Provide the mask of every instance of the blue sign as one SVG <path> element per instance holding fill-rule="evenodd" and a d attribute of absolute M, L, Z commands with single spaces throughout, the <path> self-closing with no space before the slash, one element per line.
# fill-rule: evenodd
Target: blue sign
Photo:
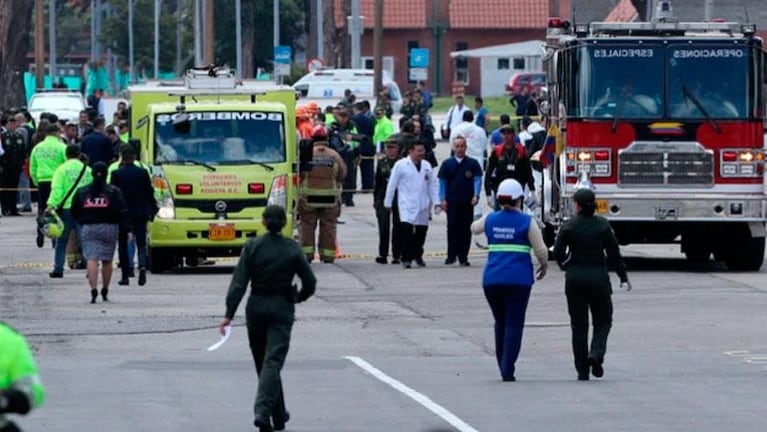
<path fill-rule="evenodd" d="M 429 50 L 424 48 L 416 48 L 410 50 L 409 59 L 409 67 L 414 68 L 428 68 L 429 64 Z"/>
<path fill-rule="evenodd" d="M 277 64 L 291 64 L 292 51 L 291 46 L 275 46 L 274 49 L 274 62 Z"/>

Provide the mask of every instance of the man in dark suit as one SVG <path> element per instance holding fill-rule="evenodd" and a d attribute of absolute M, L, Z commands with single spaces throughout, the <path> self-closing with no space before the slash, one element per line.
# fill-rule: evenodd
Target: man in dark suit
<path fill-rule="evenodd" d="M 363 190 L 372 190 L 374 186 L 374 158 L 376 151 L 375 145 L 373 139 L 375 124 L 375 120 L 366 114 L 365 103 L 359 102 L 354 105 L 352 120 L 357 128 L 357 132 L 365 137 L 360 143 L 359 150 L 359 154 L 361 158 L 359 165 L 361 176 L 361 186 Z"/>
<path fill-rule="evenodd" d="M 84 136 L 81 143 L 81 152 L 87 155 L 89 160 L 89 164 L 91 167 L 97 162 L 102 162 L 108 165 L 116 159 L 112 142 L 104 133 L 105 123 L 102 118 L 97 118 L 94 123 L 94 131 Z"/>
<path fill-rule="evenodd" d="M 126 144 L 120 148 L 121 160 L 120 167 L 111 175 L 111 183 L 121 189 L 128 206 L 128 211 L 136 243 L 138 258 L 139 273 L 138 284 L 143 286 L 146 282 L 147 250 L 147 224 L 154 216 L 157 210 L 154 192 L 148 172 L 136 163 L 136 152 L 131 146 Z M 122 275 L 121 279 L 118 283 L 122 285 L 129 285 L 128 247 L 127 249 L 128 235 L 121 232 L 119 238 L 119 252 L 120 262 L 127 265 L 121 265 Z"/>

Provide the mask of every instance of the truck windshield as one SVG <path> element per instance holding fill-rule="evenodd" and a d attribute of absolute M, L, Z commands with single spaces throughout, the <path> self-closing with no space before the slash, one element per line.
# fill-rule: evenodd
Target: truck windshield
<path fill-rule="evenodd" d="M 670 118 L 687 119 L 704 119 L 708 117 L 716 119 L 741 118 L 747 115 L 749 111 L 748 95 L 749 79 L 749 48 L 745 46 L 708 44 L 704 45 L 684 45 L 670 45 L 668 52 L 668 94 L 669 114 Z"/>
<path fill-rule="evenodd" d="M 648 44 L 638 45 L 611 44 L 594 44 L 577 48 L 573 67 L 575 88 L 569 99 L 571 115 L 577 117 L 612 118 L 618 115 L 622 119 L 648 119 L 659 118 L 663 111 L 663 51 L 661 47 Z"/>
<path fill-rule="evenodd" d="M 173 122 L 180 114 L 160 114 L 156 116 L 155 129 L 155 161 L 159 163 L 191 160 L 212 165 L 221 164 L 276 163 L 285 162 L 286 156 L 283 115 L 281 113 L 217 111 L 187 113 L 190 121 L 183 127 L 174 126 Z"/>

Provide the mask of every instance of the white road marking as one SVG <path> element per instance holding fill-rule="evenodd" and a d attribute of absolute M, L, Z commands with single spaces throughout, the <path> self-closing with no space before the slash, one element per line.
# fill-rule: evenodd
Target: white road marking
<path fill-rule="evenodd" d="M 428 397 L 391 377 L 386 374 L 361 358 L 353 356 L 346 356 L 345 358 L 352 362 L 362 369 L 370 374 L 377 379 L 387 384 L 391 387 L 414 400 L 461 432 L 479 432 L 469 425 L 440 405 L 433 401 Z"/>

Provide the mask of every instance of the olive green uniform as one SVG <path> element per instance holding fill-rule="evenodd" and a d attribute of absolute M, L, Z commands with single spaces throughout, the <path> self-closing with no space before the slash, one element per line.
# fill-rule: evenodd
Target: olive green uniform
<path fill-rule="evenodd" d="M 297 243 L 278 234 L 267 233 L 254 239 L 250 239 L 243 248 L 240 259 L 235 269 L 226 299 L 226 317 L 232 320 L 250 281 L 251 292 L 246 305 L 246 317 L 250 347 L 259 377 L 258 391 L 254 406 L 254 414 L 266 417 L 285 418 L 285 406 L 280 375 L 289 347 L 291 330 L 294 321 L 295 301 L 304 301 L 314 293 L 316 286 L 316 279 L 309 264 Z M 302 288 L 296 299 L 293 298 L 292 280 L 297 274 L 302 282 Z"/>
<path fill-rule="evenodd" d="M 555 242 L 554 253 L 559 264 L 566 272 L 565 288 L 571 322 L 572 340 L 575 367 L 579 375 L 588 377 L 589 369 L 589 359 L 602 363 L 606 350 L 606 344 L 612 321 L 612 305 L 611 298 L 612 290 L 608 273 L 608 263 L 614 267 L 622 283 L 628 281 L 625 265 L 621 257 L 617 240 L 607 220 L 599 216 L 578 215 L 567 221 L 560 230 Z M 590 350 L 588 344 L 589 309 L 593 319 L 593 333 Z"/>

